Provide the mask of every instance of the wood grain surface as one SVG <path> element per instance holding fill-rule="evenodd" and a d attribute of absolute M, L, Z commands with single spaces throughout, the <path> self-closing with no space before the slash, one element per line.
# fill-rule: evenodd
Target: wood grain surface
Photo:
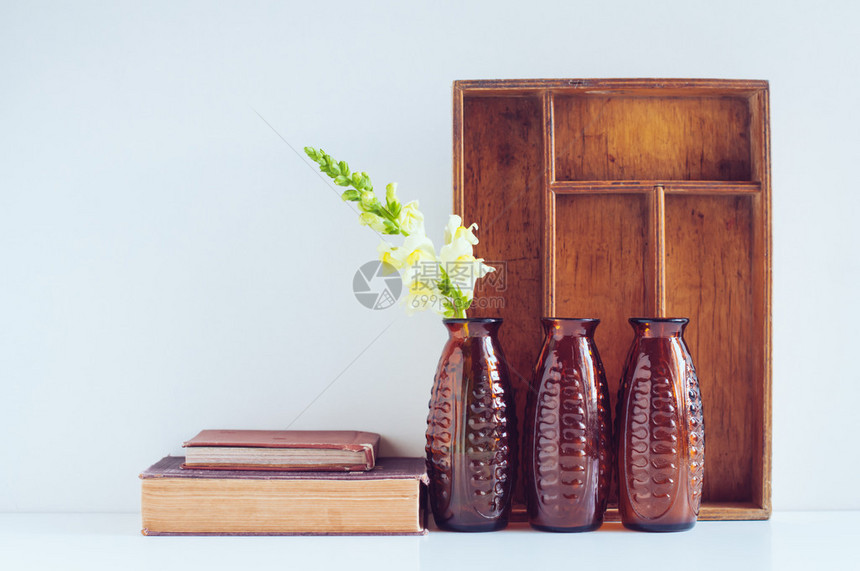
<path fill-rule="evenodd" d="M 596 329 L 595 342 L 604 364 L 611 400 L 611 409 L 614 413 L 618 389 L 626 354 L 633 339 L 633 331 L 628 321 L 628 317 L 646 315 L 650 307 L 649 283 L 642 277 L 646 274 L 649 248 L 648 233 L 648 207 L 645 195 L 630 195 L 562 196 L 557 198 L 556 216 L 557 248 L 555 263 L 557 280 L 555 312 L 559 317 L 598 318 L 602 321 Z"/>
<path fill-rule="evenodd" d="M 756 371 L 754 364 L 754 321 L 752 267 L 752 211 L 749 197 L 680 196 L 671 194 L 666 200 L 666 279 L 671 288 L 667 300 L 667 311 L 670 316 L 682 316 L 691 319 L 684 336 L 693 358 L 701 387 L 706 427 L 706 473 L 703 496 L 713 501 L 748 501 L 752 499 L 752 453 L 756 423 L 756 397 L 755 393 Z"/>
<path fill-rule="evenodd" d="M 540 316 L 601 318 L 596 337 L 614 400 L 632 333 L 627 318 L 655 316 L 688 317 L 691 321 L 685 336 L 699 373 L 705 410 L 706 450 L 702 519 L 761 519 L 770 516 L 771 425 L 771 193 L 768 83 L 763 81 L 658 79 L 487 80 L 454 82 L 454 210 L 481 224 L 479 253 L 491 260 L 506 260 L 504 307 L 476 309 L 471 315 L 505 317 L 503 344 L 514 373 L 518 413 L 525 404 L 525 384 L 540 348 Z"/>
<path fill-rule="evenodd" d="M 537 98 L 493 98 L 486 100 L 467 98 L 463 107 L 463 140 L 454 147 L 462 151 L 462 202 L 455 204 L 455 212 L 461 213 L 466 223 L 477 223 L 479 241 L 474 254 L 497 268 L 497 272 L 480 281 L 469 317 L 502 317 L 504 321 L 499 337 L 509 368 L 516 407 L 518 431 L 521 435 L 526 401 L 533 370 L 543 339 L 539 317 L 542 303 L 541 196 L 545 187 L 542 157 L 541 101 Z M 515 502 L 523 502 L 523 488 L 520 480 L 514 492 Z"/>
<path fill-rule="evenodd" d="M 748 180 L 750 176 L 749 109 L 746 99 L 730 97 L 665 98 L 661 97 L 564 96 L 555 98 L 555 144 L 556 172 L 559 180 L 625 180 L 645 178 L 664 178 L 672 180 Z"/>

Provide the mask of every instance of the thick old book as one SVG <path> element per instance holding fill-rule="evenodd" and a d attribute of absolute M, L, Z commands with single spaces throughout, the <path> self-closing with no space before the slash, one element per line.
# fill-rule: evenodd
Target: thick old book
<path fill-rule="evenodd" d="M 204 430 L 183 445 L 186 449 L 185 468 L 195 468 L 238 470 L 243 469 L 312 471 L 327 470 L 350 471 L 373 469 L 378 452 L 380 437 L 377 433 L 354 431 L 239 430 Z"/>
<path fill-rule="evenodd" d="M 182 469 L 184 458 L 168 456 L 139 475 L 142 480 L 141 514 L 144 535 L 418 535 L 426 533 L 426 518 L 423 508 L 427 479 L 424 460 L 420 458 L 379 458 L 373 470 L 356 472 L 294 472 L 263 470 L 230 470 Z"/>

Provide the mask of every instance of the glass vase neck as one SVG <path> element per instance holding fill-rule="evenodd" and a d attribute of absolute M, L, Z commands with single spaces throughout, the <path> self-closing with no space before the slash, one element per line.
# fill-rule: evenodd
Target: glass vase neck
<path fill-rule="evenodd" d="M 577 337 L 593 337 L 596 328 L 600 321 L 599 319 L 587 318 L 570 318 L 544 317 L 540 319 L 545 332 L 548 336 L 560 337 L 564 336 Z"/>
<path fill-rule="evenodd" d="M 483 337 L 496 335 L 503 321 L 503 318 L 447 318 L 442 320 L 448 330 L 451 337 L 463 338 L 468 337 Z"/>
<path fill-rule="evenodd" d="M 687 318 L 630 318 L 629 321 L 637 336 L 654 338 L 665 337 L 682 337 L 685 328 L 689 321 Z"/>

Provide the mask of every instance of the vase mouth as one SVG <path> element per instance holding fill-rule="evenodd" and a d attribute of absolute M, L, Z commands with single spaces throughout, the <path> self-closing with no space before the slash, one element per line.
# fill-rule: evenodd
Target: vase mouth
<path fill-rule="evenodd" d="M 564 337 L 593 337 L 596 328 L 600 322 L 600 319 L 593 318 L 553 317 L 541 317 L 541 323 L 546 334 L 557 339 Z"/>
<path fill-rule="evenodd" d="M 492 337 L 496 335 L 503 322 L 502 318 L 444 318 L 443 323 L 452 339 L 463 339 L 469 337 Z"/>
<path fill-rule="evenodd" d="M 689 322 L 689 318 L 674 318 L 670 317 L 648 318 L 630 318 L 629 322 L 638 336 L 648 338 L 673 337 L 680 338 Z"/>

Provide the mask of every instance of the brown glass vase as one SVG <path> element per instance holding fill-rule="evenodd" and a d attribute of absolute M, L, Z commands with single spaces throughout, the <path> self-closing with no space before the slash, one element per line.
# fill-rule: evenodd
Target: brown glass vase
<path fill-rule="evenodd" d="M 617 408 L 617 461 L 619 481 L 619 509 L 623 524 L 629 528 L 644 531 L 680 531 L 692 528 L 695 524 L 700 506 L 704 465 L 704 428 L 701 396 L 697 377 L 690 354 L 682 336 L 688 320 L 680 318 L 634 318 L 629 320 L 635 332 L 635 338 L 629 353 L 621 383 Z"/>
<path fill-rule="evenodd" d="M 608 498 L 612 464 L 611 423 L 608 388 L 602 363 L 594 341 L 594 331 L 599 323 L 599 319 L 542 318 L 545 338 L 535 369 L 527 401 L 524 443 L 527 509 L 531 526 L 539 530 L 561 532 L 576 532 L 596 529 L 602 524 Z"/>
<path fill-rule="evenodd" d="M 503 319 L 443 319 L 450 334 L 438 365 L 429 405 L 426 436 L 426 454 L 429 479 L 429 500 L 436 524 L 439 528 L 454 531 L 493 531 L 507 526 L 516 460 L 514 411 L 507 366 L 497 337 Z"/>

